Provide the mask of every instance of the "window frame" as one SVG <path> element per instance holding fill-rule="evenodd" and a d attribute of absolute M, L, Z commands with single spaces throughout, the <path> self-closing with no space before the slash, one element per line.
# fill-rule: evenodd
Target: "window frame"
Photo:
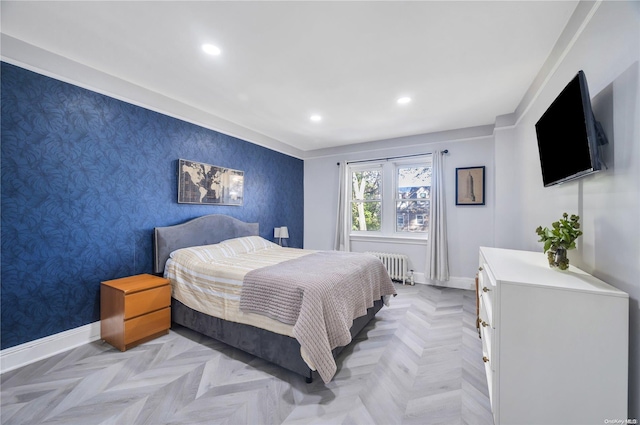
<path fill-rule="evenodd" d="M 381 202 L 380 218 L 381 224 L 379 230 L 370 230 L 364 231 L 349 229 L 349 238 L 354 241 L 379 240 L 386 240 L 393 239 L 397 242 L 407 241 L 409 244 L 412 240 L 423 244 L 428 238 L 428 230 L 421 232 L 397 231 L 397 223 L 396 206 L 398 190 L 398 168 L 406 168 L 411 166 L 420 167 L 432 167 L 432 154 L 427 154 L 406 159 L 392 160 L 369 161 L 360 163 L 347 164 L 349 184 L 346 221 L 352 227 L 352 209 L 353 201 L 352 172 L 357 171 L 374 170 L 379 169 L 381 173 L 381 200 L 366 200 L 362 202 Z"/>

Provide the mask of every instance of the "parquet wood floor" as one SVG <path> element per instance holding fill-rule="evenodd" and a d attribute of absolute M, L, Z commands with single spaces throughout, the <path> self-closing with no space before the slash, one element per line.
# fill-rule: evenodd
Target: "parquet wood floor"
<path fill-rule="evenodd" d="M 122 353 L 102 341 L 89 344 L 1 375 L 1 424 L 129 425 L 138 424 L 380 424 L 466 424 L 475 425 L 492 424 L 480 342 L 475 327 L 475 294 L 470 291 L 419 285 L 413 287 L 397 285 L 399 295 L 357 337 L 357 342 L 344 350 L 338 358 L 338 372 L 333 381 L 326 385 L 317 377 L 312 384 L 306 384 L 302 377 L 174 324 L 169 334 Z"/>

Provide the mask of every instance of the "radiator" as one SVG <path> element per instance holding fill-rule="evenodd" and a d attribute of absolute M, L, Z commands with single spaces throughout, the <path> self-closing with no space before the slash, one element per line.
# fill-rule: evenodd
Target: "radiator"
<path fill-rule="evenodd" d="M 392 280 L 402 281 L 403 286 L 409 278 L 408 271 L 408 258 L 406 255 L 400 254 L 377 252 L 367 252 L 367 253 L 375 256 L 381 260 L 388 272 Z M 413 275 L 410 279 L 410 284 L 413 285 Z"/>

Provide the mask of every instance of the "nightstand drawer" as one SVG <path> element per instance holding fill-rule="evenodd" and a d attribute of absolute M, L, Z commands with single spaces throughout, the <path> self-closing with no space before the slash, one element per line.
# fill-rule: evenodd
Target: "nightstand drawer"
<path fill-rule="evenodd" d="M 170 309 L 169 307 L 141 316 L 128 320 L 124 324 L 124 332 L 125 336 L 124 341 L 125 345 L 159 333 L 165 331 L 170 328 L 171 316 Z"/>
<path fill-rule="evenodd" d="M 124 319 L 126 320 L 170 306 L 171 288 L 169 284 L 151 289 L 127 295 L 124 307 Z"/>

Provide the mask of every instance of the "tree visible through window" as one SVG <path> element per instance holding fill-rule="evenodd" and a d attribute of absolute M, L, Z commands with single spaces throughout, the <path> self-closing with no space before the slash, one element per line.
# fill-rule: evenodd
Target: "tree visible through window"
<path fill-rule="evenodd" d="M 431 181 L 431 167 L 425 166 L 397 166 L 396 193 L 396 232 L 427 232 L 429 225 L 429 216 Z"/>
<path fill-rule="evenodd" d="M 379 231 L 381 227 L 382 189 L 382 170 L 359 170 L 351 172 L 352 181 L 351 214 L 352 230 L 365 231 Z"/>

